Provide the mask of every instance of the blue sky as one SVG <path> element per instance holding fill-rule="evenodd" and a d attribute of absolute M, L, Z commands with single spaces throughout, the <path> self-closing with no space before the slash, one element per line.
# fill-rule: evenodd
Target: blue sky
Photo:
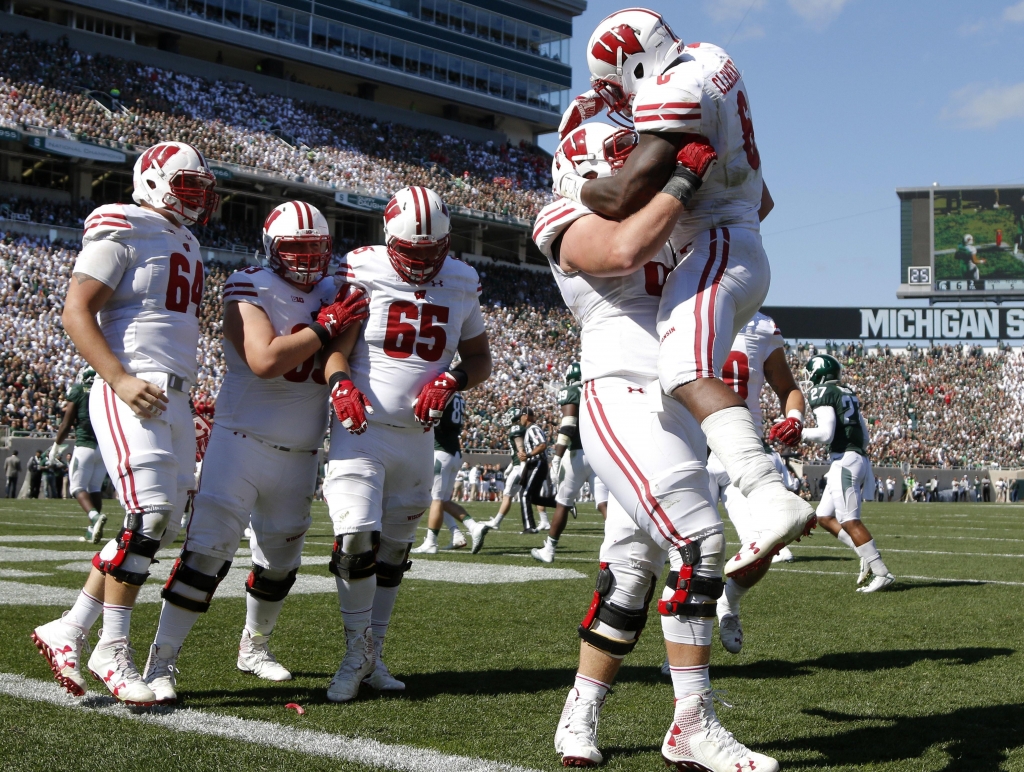
<path fill-rule="evenodd" d="M 750 96 L 757 142 L 776 207 L 761 229 L 774 272 L 768 305 L 904 305 L 894 296 L 899 282 L 899 213 L 896 187 L 1024 182 L 1024 0 L 957 2 L 928 0 L 692 0 L 651 3 L 685 42 L 708 41 L 725 47 L 741 70 Z M 628 3 L 590 0 L 588 10 L 575 20 L 572 56 L 575 90 L 587 90 L 586 43 L 598 20 Z M 553 150 L 550 136 L 543 144 Z"/>

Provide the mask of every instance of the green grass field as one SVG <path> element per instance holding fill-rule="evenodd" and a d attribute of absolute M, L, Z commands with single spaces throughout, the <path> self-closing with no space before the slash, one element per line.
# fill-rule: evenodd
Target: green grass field
<path fill-rule="evenodd" d="M 379 697 L 366 690 L 353 704 L 328 704 L 324 690 L 342 655 L 342 626 L 325 564 L 333 538 L 324 506 L 318 503 L 305 553 L 312 558 L 287 602 L 272 643 L 275 653 L 296 675 L 295 681 L 274 685 L 235 671 L 235 652 L 244 617 L 244 599 L 236 590 L 244 571 L 231 574 L 209 613 L 198 623 L 179 660 L 181 709 L 136 715 L 111 704 L 95 681 L 83 701 L 57 696 L 48 669 L 28 638 L 33 627 L 59 615 L 81 584 L 92 549 L 74 541 L 85 522 L 74 502 L 0 501 L 0 769 L 7 770 L 323 770 L 413 769 L 417 770 L 560 769 L 552 743 L 555 723 L 575 671 L 578 647 L 576 628 L 592 593 L 602 521 L 590 505 L 570 524 L 553 567 L 540 567 L 528 554 L 542 539 L 519 535 L 515 513 L 475 557 L 466 550 L 419 559 L 403 585 L 384 655 L 391 669 L 409 688 L 400 697 Z M 898 582 L 887 591 L 868 596 L 854 592 L 857 558 L 826 533 L 795 546 L 796 561 L 773 571 L 744 601 L 745 650 L 730 656 L 715 639 L 711 678 L 734 708 L 718 708 L 722 722 L 750 747 L 778 758 L 784 769 L 977 772 L 1024 769 L 1024 506 L 868 504 L 864 517 Z M 610 771 L 663 769 L 658 750 L 671 716 L 671 685 L 658 673 L 664 650 L 654 618 L 635 652 L 627 660 L 602 715 L 600 738 Z M 160 604 L 152 601 L 139 604 L 132 621 L 140 667 L 155 629 Z M 530 582 L 512 566 L 562 572 Z M 474 514 L 492 514 L 494 505 L 469 505 Z M 283 706 L 292 701 L 306 707 L 302 717 Z M 492 574 L 499 583 L 464 583 Z M 171 561 L 164 560 L 154 573 L 164 576 Z"/>

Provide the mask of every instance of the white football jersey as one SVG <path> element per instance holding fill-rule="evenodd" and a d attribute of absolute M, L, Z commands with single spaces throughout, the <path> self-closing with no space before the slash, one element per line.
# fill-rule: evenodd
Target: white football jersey
<path fill-rule="evenodd" d="M 134 205 L 115 204 L 102 206 L 93 211 L 85 221 L 82 247 L 72 272 L 86 274 L 112 288 L 114 292 L 98 315 L 98 322 L 108 345 L 128 373 L 161 372 L 174 374 L 194 381 L 197 371 L 197 351 L 199 335 L 199 317 L 204 285 L 204 267 L 199 243 L 187 228 L 173 224 L 157 212 Z"/>
<path fill-rule="evenodd" d="M 295 369 L 279 377 L 268 379 L 257 377 L 228 340 L 223 343 L 227 373 L 217 399 L 215 420 L 217 425 L 252 436 L 264 442 L 294 450 L 314 450 L 320 447 L 327 428 L 329 397 L 320 353 L 311 356 Z M 338 277 L 329 276 L 322 279 L 307 293 L 291 285 L 271 270 L 255 266 L 234 273 L 226 281 L 223 292 L 224 305 L 235 302 L 249 303 L 262 309 L 267 315 L 276 335 L 290 335 L 308 326 L 315 320 L 322 305 L 333 302 L 342 283 Z"/>
<path fill-rule="evenodd" d="M 781 332 L 773 320 L 762 312 L 757 312 L 751 320 L 743 327 L 734 340 L 732 348 L 723 368 L 722 375 L 723 381 L 744 399 L 753 416 L 755 427 L 760 437 L 763 433 L 762 416 L 760 395 L 765 382 L 764 363 L 771 354 L 785 345 Z"/>
<path fill-rule="evenodd" d="M 362 332 L 349 359 L 350 375 L 354 383 L 368 398 L 375 412 L 366 420 L 404 428 L 422 428 L 413 415 L 413 405 L 424 385 L 451 365 L 460 341 L 477 337 L 486 331 L 479 303 L 480 285 L 477 271 L 462 261 L 449 257 L 433 280 L 422 285 L 409 285 L 394 272 L 384 246 L 369 246 L 354 250 L 344 257 L 338 273 L 347 281 L 364 289 L 369 299 L 369 318 L 362 323 Z M 333 431 L 344 431 L 335 426 Z"/>
<path fill-rule="evenodd" d="M 687 46 L 684 55 L 660 75 L 644 81 L 635 96 L 633 107 L 634 126 L 639 133 L 690 133 L 705 136 L 719 155 L 717 164 L 681 216 L 673 236 L 680 245 L 688 243 L 696 233 L 715 227 L 738 226 L 759 229 L 758 213 L 763 187 L 761 161 L 755 139 L 748 93 L 738 69 L 724 50 L 712 44 L 692 43 Z"/>
<path fill-rule="evenodd" d="M 552 249 L 555 241 L 575 221 L 593 212 L 587 207 L 567 199 L 560 199 L 544 207 L 536 220 L 533 237 L 540 251 L 547 257 L 565 303 L 581 325 L 581 369 L 584 382 L 610 376 L 635 377 L 641 379 L 656 379 L 659 345 L 656 329 L 658 310 L 665 280 L 677 263 L 671 240 L 664 246 L 656 258 L 632 274 L 620 277 L 595 277 L 579 272 L 567 273 L 560 268 Z"/>

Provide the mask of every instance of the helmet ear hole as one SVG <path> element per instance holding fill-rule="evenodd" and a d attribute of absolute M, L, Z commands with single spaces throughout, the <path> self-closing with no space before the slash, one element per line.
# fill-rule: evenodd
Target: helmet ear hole
<path fill-rule="evenodd" d="M 638 63 L 634 70 L 634 76 L 638 81 L 644 77 L 644 70 L 643 63 Z"/>
<path fill-rule="evenodd" d="M 155 183 L 151 180 L 146 180 L 146 182 L 150 189 L 155 189 L 156 187 Z"/>

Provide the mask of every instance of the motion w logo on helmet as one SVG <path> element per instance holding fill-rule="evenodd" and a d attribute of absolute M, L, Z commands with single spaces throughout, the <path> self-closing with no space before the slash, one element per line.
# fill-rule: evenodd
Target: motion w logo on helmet
<path fill-rule="evenodd" d="M 158 168 L 162 168 L 171 157 L 177 153 L 179 149 L 176 145 L 170 144 L 158 144 L 146 150 L 141 159 L 141 171 L 145 172 L 155 164 Z"/>
<path fill-rule="evenodd" d="M 644 48 L 637 38 L 636 30 L 626 24 L 621 24 L 604 33 L 593 45 L 591 52 L 592 56 L 613 66 L 618 66 L 621 60 L 630 55 L 644 52 Z M 618 57 L 621 50 L 622 58 Z"/>

